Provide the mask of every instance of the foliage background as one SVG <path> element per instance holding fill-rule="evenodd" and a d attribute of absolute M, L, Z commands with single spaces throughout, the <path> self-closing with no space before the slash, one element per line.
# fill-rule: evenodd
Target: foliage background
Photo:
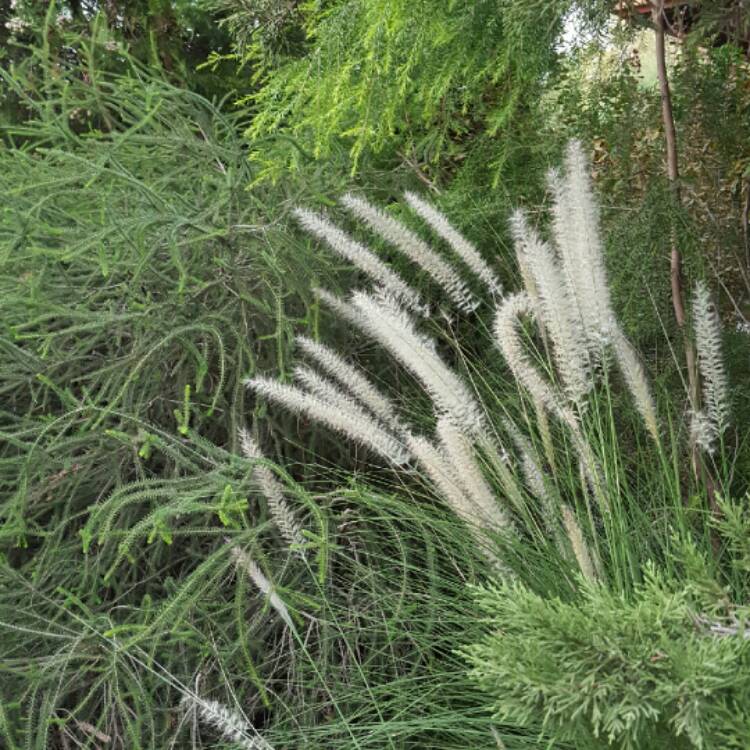
<path fill-rule="evenodd" d="M 0 730 L 8 747 L 95 747 L 99 732 L 130 748 L 218 742 L 179 710 L 181 688 L 189 684 L 243 710 L 282 747 L 295 747 L 306 734 L 311 747 L 496 747 L 493 726 L 509 747 L 544 747 L 541 726 L 522 731 L 493 722 L 490 702 L 469 678 L 459 649 L 481 641 L 484 631 L 465 583 L 484 580 L 471 542 L 414 488 L 399 487 L 366 455 L 313 427 L 248 400 L 240 380 L 256 372 L 289 374 L 295 332 L 332 336 L 398 394 L 407 388 L 381 356 L 325 317 L 310 289 L 321 281 L 335 291 L 359 280 L 287 222 L 295 205 L 335 207 L 335 198 L 352 187 L 403 215 L 394 201 L 407 189 L 426 192 L 493 260 L 508 287 L 517 285 L 506 225 L 512 207 L 531 204 L 541 220 L 548 201 L 543 178 L 571 135 L 591 146 L 614 292 L 627 331 L 684 419 L 679 369 L 665 341 L 676 343 L 668 293 L 669 228 L 675 218 L 689 278 L 708 277 L 720 298 L 738 425 L 746 424 L 750 408 L 747 347 L 750 172 L 750 83 L 744 15 L 734 27 L 736 44 L 712 46 L 739 4 L 716 3 L 679 47 L 671 66 L 685 200 L 678 210 L 667 197 L 657 91 L 641 74 L 649 48 L 634 28 L 614 28 L 605 2 L 310 0 L 243 0 L 36 3 L 0 2 L 0 183 L 4 200 L 0 217 L 0 597 L 2 601 Z M 288 468 L 285 478 L 317 537 L 309 570 L 289 563 L 236 448 L 237 426 L 251 423 L 270 457 Z M 294 612 L 316 612 L 303 649 L 291 642 L 241 577 L 234 578 L 224 536 L 248 546 L 278 581 Z M 551 572 L 539 564 L 539 578 L 500 611 L 512 620 L 536 590 L 551 591 Z M 602 611 L 635 617 L 631 606 L 594 592 L 589 623 Z M 643 591 L 653 617 L 678 584 Z M 740 433 L 735 476 L 747 476 L 750 460 Z M 470 351 L 481 356 L 482 332 L 461 331 Z M 356 478 L 339 488 L 330 473 L 351 466 Z M 519 625 L 519 640 L 529 639 L 528 619 Z M 535 612 L 543 619 L 552 604 L 542 601 Z"/>

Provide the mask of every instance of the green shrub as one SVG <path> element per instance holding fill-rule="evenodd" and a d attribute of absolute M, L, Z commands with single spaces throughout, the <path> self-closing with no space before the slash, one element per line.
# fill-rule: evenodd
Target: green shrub
<path fill-rule="evenodd" d="M 741 623 L 729 626 L 700 617 L 690 588 L 668 580 L 652 569 L 630 598 L 599 584 L 582 582 L 577 596 L 566 599 L 544 597 L 519 584 L 485 588 L 477 592 L 477 603 L 486 616 L 488 634 L 467 652 L 475 679 L 493 699 L 496 720 L 536 732 L 543 731 L 556 740 L 571 742 L 575 748 L 622 748 L 644 750 L 663 748 L 746 748 L 750 743 L 750 640 L 745 635 L 748 608 L 730 613 Z"/>

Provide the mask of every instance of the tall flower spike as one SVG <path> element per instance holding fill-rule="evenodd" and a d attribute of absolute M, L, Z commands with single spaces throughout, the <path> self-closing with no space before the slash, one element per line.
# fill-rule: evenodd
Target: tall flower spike
<path fill-rule="evenodd" d="M 387 425 L 397 429 L 401 429 L 393 403 L 384 395 L 362 374 L 360 370 L 349 363 L 333 350 L 307 337 L 299 335 L 295 340 L 301 349 L 332 377 L 345 387 L 363 404 Z"/>
<path fill-rule="evenodd" d="M 358 417 L 363 414 L 369 418 L 370 415 L 363 411 L 347 391 L 343 390 L 341 386 L 330 380 L 320 375 L 309 367 L 302 365 L 296 365 L 293 370 L 293 378 L 300 386 L 321 401 L 350 415 Z"/>
<path fill-rule="evenodd" d="M 339 317 L 343 320 L 361 329 L 364 329 L 364 319 L 360 312 L 348 302 L 340 298 L 323 288 L 315 287 L 313 291 L 317 297 Z"/>
<path fill-rule="evenodd" d="M 578 429 L 577 421 L 572 411 L 565 405 L 562 396 L 544 380 L 524 350 L 519 330 L 520 321 L 523 316 L 534 316 L 534 305 L 526 293 L 517 293 L 506 298 L 498 308 L 495 323 L 495 332 L 496 342 L 513 374 L 518 383 L 528 390 L 530 394 L 548 410 L 559 418 L 574 430 Z"/>
<path fill-rule="evenodd" d="M 374 280 L 388 289 L 396 298 L 413 311 L 419 314 L 425 314 L 426 308 L 421 302 L 419 294 L 406 283 L 373 253 L 362 244 L 357 242 L 325 218 L 305 209 L 297 208 L 294 213 L 302 227 L 312 234 L 323 240 L 338 254 L 355 265 Z"/>
<path fill-rule="evenodd" d="M 294 514 L 286 502 L 283 486 L 270 469 L 262 464 L 257 464 L 253 470 L 253 474 L 261 489 L 266 499 L 270 513 L 285 540 L 290 544 L 301 547 L 305 542 L 302 530 Z M 250 460 L 261 461 L 265 458 L 260 449 L 247 430 L 243 428 L 239 432 L 240 444 L 243 454 Z"/>
<path fill-rule="evenodd" d="M 563 504 L 562 511 L 563 523 L 573 551 L 581 571 L 586 578 L 592 582 L 596 582 L 597 578 L 592 560 L 582 531 L 577 521 L 573 512 L 569 506 Z"/>
<path fill-rule="evenodd" d="M 453 466 L 446 456 L 427 439 L 419 436 L 409 435 L 407 439 L 409 449 L 422 469 L 426 472 L 428 477 L 435 485 L 438 493 L 459 518 L 473 529 L 481 529 L 480 516 L 457 477 Z"/>
<path fill-rule="evenodd" d="M 407 191 L 405 198 L 410 206 L 438 235 L 442 237 L 478 278 L 486 284 L 492 294 L 496 296 L 502 295 L 502 286 L 494 272 L 472 244 L 452 226 L 444 215 L 429 203 L 423 200 L 413 193 Z"/>
<path fill-rule="evenodd" d="M 455 475 L 452 464 L 446 455 L 425 438 L 409 435 L 407 439 L 409 448 L 419 465 L 427 473 L 427 478 L 435 484 L 438 493 L 452 510 L 467 526 L 475 539 L 480 550 L 493 567 L 497 575 L 504 579 L 513 579 L 514 575 L 495 554 L 486 535 L 487 526 L 483 518 Z"/>
<path fill-rule="evenodd" d="M 716 309 L 712 303 L 708 289 L 703 281 L 699 281 L 695 287 L 693 302 L 693 313 L 697 352 L 700 370 L 703 381 L 703 392 L 704 410 L 717 438 L 721 435 L 728 425 L 730 413 L 728 384 L 721 349 L 721 323 Z"/>
<path fill-rule="evenodd" d="M 475 434 L 481 431 L 483 424 L 482 414 L 472 395 L 460 378 L 447 366 L 435 351 L 431 341 L 416 331 L 412 318 L 407 314 L 379 301 L 371 295 L 357 291 L 352 297 L 352 304 L 362 315 L 364 329 L 420 380 L 425 390 L 430 396 L 438 412 L 448 416 L 468 434 Z"/>
<path fill-rule="evenodd" d="M 342 198 L 342 202 L 350 211 L 363 220 L 376 232 L 393 245 L 401 250 L 406 256 L 430 275 L 443 289 L 458 308 L 465 312 L 472 312 L 479 304 L 455 269 L 430 248 L 422 239 L 399 222 L 363 199 L 347 194 Z"/>
<path fill-rule="evenodd" d="M 543 472 L 536 457 L 536 453 L 528 439 L 523 435 L 515 424 L 509 419 L 504 418 L 502 422 L 521 456 L 521 464 L 524 477 L 527 487 L 542 504 L 547 513 L 553 507 L 544 479 Z M 544 520 L 549 523 L 550 518 Z"/>
<path fill-rule="evenodd" d="M 710 419 L 704 410 L 691 411 L 690 432 L 692 442 L 697 445 L 706 453 L 710 454 L 714 453 L 717 436 L 716 424 Z"/>
<path fill-rule="evenodd" d="M 214 700 L 203 699 L 189 694 L 184 702 L 194 706 L 201 720 L 219 731 L 224 738 L 234 743 L 245 750 L 273 750 L 270 744 L 264 740 L 250 724 L 241 716 L 227 707 Z"/>
<path fill-rule="evenodd" d="M 501 531 L 509 528 L 510 522 L 506 514 L 500 507 L 478 464 L 473 446 L 465 434 L 449 420 L 444 417 L 438 420 L 437 433 L 444 453 L 453 465 L 453 473 L 476 506 L 485 524 L 493 531 Z"/>
<path fill-rule="evenodd" d="M 234 546 L 231 550 L 232 555 L 236 562 L 247 574 L 256 586 L 260 592 L 266 596 L 271 607 L 276 611 L 287 626 L 293 630 L 294 626 L 290 615 L 286 606 L 274 589 L 271 583 L 262 572 L 257 564 L 241 548 Z"/>
<path fill-rule="evenodd" d="M 658 444 L 660 442 L 658 425 L 655 408 L 649 385 L 642 366 L 633 348 L 618 327 L 613 327 L 612 332 L 612 342 L 617 362 L 633 398 L 637 409 L 654 441 Z"/>
<path fill-rule="evenodd" d="M 511 228 L 514 239 L 520 249 L 518 254 L 523 257 L 534 280 L 534 287 L 538 297 L 538 306 L 544 328 L 552 340 L 556 365 L 567 394 L 576 405 L 583 407 L 586 396 L 593 385 L 588 365 L 588 353 L 585 343 L 579 315 L 563 281 L 562 274 L 551 250 L 529 225 L 522 211 L 515 211 L 511 220 Z"/>
<path fill-rule="evenodd" d="M 588 174 L 588 163 L 580 142 L 573 140 L 568 146 L 565 162 L 565 172 L 562 180 L 555 171 L 549 174 L 549 182 L 553 197 L 553 233 L 561 255 L 564 277 L 580 315 L 589 344 L 596 355 L 600 353 L 603 344 L 609 342 L 609 336 L 614 320 L 610 298 L 601 240 L 599 234 L 599 212 Z"/>
<path fill-rule="evenodd" d="M 258 376 L 245 381 L 246 385 L 262 396 L 278 403 L 291 411 L 304 414 L 355 441 L 370 448 L 387 460 L 397 465 L 402 465 L 408 461 L 409 456 L 399 441 L 384 429 L 364 411 L 353 405 L 345 412 L 300 389 L 280 383 L 274 380 Z"/>

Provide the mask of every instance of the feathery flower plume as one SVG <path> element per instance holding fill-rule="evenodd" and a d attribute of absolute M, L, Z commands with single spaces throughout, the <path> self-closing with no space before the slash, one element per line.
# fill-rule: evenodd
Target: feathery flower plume
<path fill-rule="evenodd" d="M 469 528 L 483 554 L 493 567 L 497 575 L 505 579 L 512 579 L 514 575 L 487 544 L 486 527 L 481 524 L 482 514 L 478 513 L 475 505 L 467 495 L 455 473 L 451 462 L 445 454 L 425 438 L 409 435 L 407 440 L 410 451 L 444 500 L 453 511 Z"/>
<path fill-rule="evenodd" d="M 516 259 L 524 289 L 531 300 L 535 309 L 540 310 L 540 301 L 537 286 L 531 269 L 526 256 L 524 242 L 513 241 L 516 254 Z M 547 339 L 543 318 L 539 315 L 537 318 L 537 323 L 546 347 Z M 514 216 L 511 217 L 511 233 L 514 230 L 512 221 Z"/>
<path fill-rule="evenodd" d="M 377 282 L 385 287 L 406 306 L 415 312 L 422 315 L 426 313 L 426 307 L 422 304 L 418 293 L 404 281 L 373 253 L 363 245 L 350 237 L 327 219 L 306 209 L 297 208 L 294 212 L 296 217 L 304 229 L 323 240 L 338 254 L 355 265 Z"/>
<path fill-rule="evenodd" d="M 236 744 L 245 750 L 273 750 L 270 744 L 264 740 L 250 724 L 241 716 L 227 707 L 214 700 L 203 699 L 197 696 L 187 695 L 184 702 L 193 705 L 202 721 L 218 730 L 224 738 Z"/>
<path fill-rule="evenodd" d="M 370 415 L 360 408 L 353 398 L 336 383 L 322 376 L 309 367 L 302 365 L 296 365 L 293 370 L 293 378 L 300 386 L 321 401 L 350 415 L 363 414 L 369 418 Z"/>
<path fill-rule="evenodd" d="M 427 439 L 419 436 L 409 435 L 407 439 L 408 448 L 418 463 L 426 472 L 429 478 L 435 485 L 439 493 L 447 504 L 459 517 L 473 529 L 480 529 L 479 516 L 474 505 L 469 498 L 457 477 L 453 466 L 447 457 Z"/>
<path fill-rule="evenodd" d="M 305 542 L 302 530 L 294 514 L 286 502 L 282 484 L 268 467 L 258 463 L 253 470 L 253 474 L 261 489 L 267 501 L 269 510 L 284 539 L 291 545 L 301 547 Z M 248 431 L 243 428 L 238 431 L 242 453 L 250 460 L 261 461 L 265 459 L 259 447 Z"/>
<path fill-rule="evenodd" d="M 642 366 L 635 351 L 617 325 L 611 329 L 613 347 L 618 364 L 635 403 L 637 409 L 654 441 L 658 444 L 660 440 L 656 412 L 649 385 Z"/>
<path fill-rule="evenodd" d="M 521 456 L 521 465 L 524 478 L 529 489 L 536 498 L 541 501 L 546 510 L 550 509 L 552 505 L 541 468 L 538 462 L 533 448 L 530 442 L 510 419 L 503 418 L 502 422 Z"/>
<path fill-rule="evenodd" d="M 712 454 L 715 449 L 715 445 L 718 435 L 715 422 L 708 416 L 704 410 L 691 411 L 690 418 L 690 428 L 691 442 L 699 446 L 702 450 L 708 454 Z"/>
<path fill-rule="evenodd" d="M 340 318 L 344 321 L 364 330 L 364 319 L 360 312 L 354 308 L 351 304 L 321 287 L 314 287 L 312 290 L 316 296 Z"/>
<path fill-rule="evenodd" d="M 580 569 L 584 576 L 591 582 L 596 582 L 597 578 L 590 554 L 582 531 L 571 508 L 566 505 L 562 505 L 562 515 L 564 527 Z"/>
<path fill-rule="evenodd" d="M 413 193 L 407 191 L 405 198 L 410 206 L 439 236 L 443 238 L 478 278 L 488 286 L 492 294 L 499 297 L 502 293 L 502 286 L 495 274 L 473 245 L 454 228 L 443 214 L 429 203 L 423 200 Z"/>
<path fill-rule="evenodd" d="M 440 413 L 449 416 L 469 434 L 474 434 L 481 430 L 483 422 L 481 411 L 471 394 L 459 377 L 448 367 L 434 350 L 434 344 L 426 337 L 416 331 L 413 320 L 407 313 L 377 300 L 374 296 L 361 292 L 355 292 L 352 298 L 352 304 L 362 314 L 364 329 L 419 379 Z"/>
<path fill-rule="evenodd" d="M 549 246 L 544 243 L 529 225 L 523 212 L 518 209 L 511 218 L 511 230 L 516 243 L 520 250 L 517 254 L 524 259 L 534 280 L 534 285 L 538 298 L 538 306 L 544 329 L 552 339 L 556 364 L 566 392 L 576 405 L 583 406 L 586 395 L 592 387 L 592 381 L 588 366 L 588 352 L 585 344 L 579 316 L 564 284 L 562 273 Z"/>
<path fill-rule="evenodd" d="M 263 593 L 268 599 L 269 603 L 289 628 L 294 629 L 293 622 L 286 606 L 274 589 L 270 581 L 267 579 L 258 566 L 247 553 L 237 546 L 232 546 L 231 551 L 232 555 L 238 565 L 243 568 L 247 574 L 262 594 Z"/>
<path fill-rule="evenodd" d="M 610 299 L 601 241 L 598 230 L 599 214 L 597 203 L 592 190 L 588 173 L 588 163 L 580 142 L 574 140 L 569 143 L 565 160 L 565 172 L 562 178 L 555 172 L 551 172 L 548 178 L 553 197 L 553 233 L 561 255 L 564 279 L 579 313 L 592 353 L 596 355 L 601 351 L 602 344 L 608 342 L 610 331 L 614 318 Z"/>
<path fill-rule="evenodd" d="M 503 424 L 521 456 L 521 467 L 526 486 L 534 497 L 539 501 L 542 518 L 546 531 L 555 539 L 556 543 L 562 554 L 566 553 L 566 547 L 559 526 L 558 496 L 553 497 L 546 481 L 535 450 L 530 442 L 510 419 L 503 419 Z M 542 409 L 541 413 L 546 417 L 546 413 Z"/>
<path fill-rule="evenodd" d="M 280 383 L 272 379 L 256 376 L 255 378 L 244 380 L 245 384 L 261 396 L 277 402 L 291 411 L 301 413 L 349 437 L 356 442 L 369 447 L 388 460 L 397 465 L 407 463 L 409 456 L 397 439 L 385 430 L 365 412 L 352 403 L 347 411 L 343 411 L 300 389 Z"/>
<path fill-rule="evenodd" d="M 545 381 L 529 358 L 523 347 L 519 330 L 521 316 L 534 317 L 535 310 L 530 297 L 524 293 L 518 293 L 505 298 L 497 310 L 495 324 L 495 334 L 496 342 L 517 381 L 528 390 L 531 395 L 549 411 L 554 414 L 574 430 L 578 429 L 576 417 L 564 403 L 562 396 Z"/>
<path fill-rule="evenodd" d="M 534 308 L 531 299 L 523 292 L 505 298 L 497 311 L 495 325 L 496 343 L 500 348 L 516 380 L 528 390 L 535 402 L 541 405 L 568 427 L 575 447 L 581 460 L 581 466 L 604 512 L 608 511 L 609 507 L 600 468 L 591 448 L 583 437 L 576 417 L 572 410 L 564 404 L 564 399 L 542 378 L 524 350 L 518 328 L 521 316 L 534 316 Z"/>
<path fill-rule="evenodd" d="M 730 412 L 728 384 L 721 349 L 721 323 L 715 307 L 712 303 L 708 289 L 704 282 L 700 281 L 695 286 L 693 301 L 693 317 L 699 365 L 703 381 L 703 392 L 704 410 L 717 439 L 722 434 L 728 425 Z"/>
<path fill-rule="evenodd" d="M 498 504 L 495 496 L 483 475 L 477 460 L 473 446 L 465 434 L 448 419 L 441 417 L 437 424 L 437 432 L 444 454 L 452 464 L 454 474 L 479 511 L 485 523 L 494 531 L 500 531 L 509 528 L 510 522 L 507 516 Z"/>
<path fill-rule="evenodd" d="M 425 271 L 442 287 L 456 306 L 464 312 L 472 312 L 480 304 L 471 293 L 463 280 L 453 267 L 447 263 L 418 236 L 402 224 L 368 202 L 347 193 L 341 200 L 344 205 L 390 243 L 401 250 L 404 254 Z"/>
<path fill-rule="evenodd" d="M 300 348 L 324 370 L 350 391 L 356 398 L 385 423 L 394 428 L 400 428 L 395 408 L 392 402 L 376 388 L 360 370 L 349 363 L 333 350 L 307 337 L 301 335 L 296 337 L 296 341 Z"/>

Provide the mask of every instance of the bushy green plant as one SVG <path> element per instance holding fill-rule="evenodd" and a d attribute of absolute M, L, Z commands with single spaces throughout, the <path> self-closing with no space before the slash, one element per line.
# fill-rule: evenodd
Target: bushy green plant
<path fill-rule="evenodd" d="M 745 637 L 746 607 L 732 612 L 734 626 L 702 617 L 690 590 L 652 570 L 629 598 L 599 583 L 582 582 L 577 596 L 571 599 L 547 598 L 519 584 L 479 590 L 476 600 L 486 617 L 489 634 L 467 652 L 477 681 L 494 698 L 497 721 L 547 733 L 556 740 L 569 741 L 577 748 L 613 747 L 644 750 L 662 748 L 746 748 L 750 742 L 747 705 L 750 694 L 750 640 Z"/>
<path fill-rule="evenodd" d="M 261 167 L 261 173 L 276 178 L 307 157 L 328 157 L 343 147 L 351 153 L 353 171 L 363 157 L 384 151 L 435 172 L 440 182 L 444 173 L 454 173 L 468 161 L 471 170 L 497 185 L 507 160 L 518 164 L 526 119 L 545 75 L 554 67 L 556 56 L 554 46 L 568 2 L 536 3 L 510 1 L 478 3 L 349 1 L 322 4 L 310 2 L 289 7 L 273 2 L 255 5 L 223 0 L 216 3 L 237 35 L 240 58 L 253 67 L 260 87 L 247 98 L 254 116 L 249 129 L 253 158 Z M 283 39 L 296 43 L 278 44 L 277 24 L 287 32 Z M 304 44 L 299 38 L 301 30 L 308 36 Z"/>

